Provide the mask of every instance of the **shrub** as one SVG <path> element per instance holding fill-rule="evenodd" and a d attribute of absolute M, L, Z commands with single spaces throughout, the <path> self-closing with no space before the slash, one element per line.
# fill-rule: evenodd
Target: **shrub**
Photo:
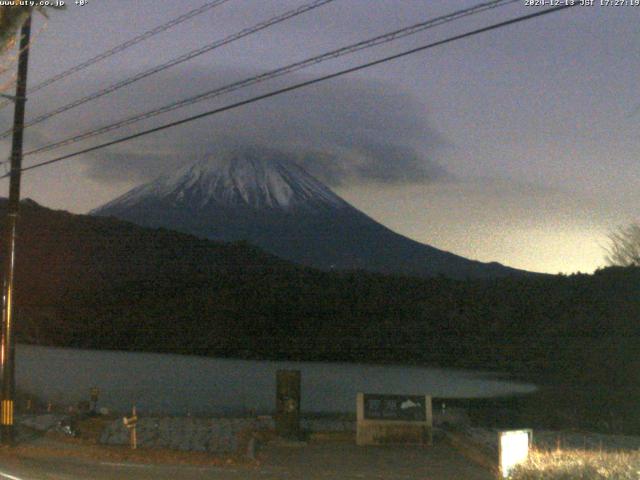
<path fill-rule="evenodd" d="M 624 452 L 599 452 L 575 450 L 560 450 L 552 452 L 532 451 L 527 462 L 517 467 L 509 477 L 513 480 L 567 480 L 574 479 L 597 480 L 637 480 L 640 476 L 640 451 Z"/>

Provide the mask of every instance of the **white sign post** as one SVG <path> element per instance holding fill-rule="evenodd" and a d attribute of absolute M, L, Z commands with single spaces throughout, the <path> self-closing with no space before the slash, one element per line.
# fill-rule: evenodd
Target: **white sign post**
<path fill-rule="evenodd" d="M 502 478 L 508 478 L 514 468 L 518 465 L 526 461 L 528 457 L 532 439 L 532 429 L 523 429 L 525 430 L 502 431 L 498 433 L 499 457 L 499 461 L 500 471 Z"/>

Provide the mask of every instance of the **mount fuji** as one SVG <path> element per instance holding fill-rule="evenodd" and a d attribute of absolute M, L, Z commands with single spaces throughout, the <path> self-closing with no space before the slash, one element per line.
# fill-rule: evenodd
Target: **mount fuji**
<path fill-rule="evenodd" d="M 275 152 L 243 151 L 243 152 L 208 158 L 147 183 L 92 211 L 92 215 L 111 216 L 147 227 L 163 227 L 218 241 L 246 241 L 289 261 L 326 270 L 362 270 L 430 277 L 440 275 L 456 278 L 481 278 L 525 274 L 497 263 L 483 263 L 467 259 L 412 240 L 396 233 L 372 219 L 346 202 L 299 166 Z"/>

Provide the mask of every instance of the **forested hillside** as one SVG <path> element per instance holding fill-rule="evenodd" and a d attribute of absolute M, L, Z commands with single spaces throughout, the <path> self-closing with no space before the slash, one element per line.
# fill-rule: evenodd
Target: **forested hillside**
<path fill-rule="evenodd" d="M 146 229 L 112 219 L 67 214 L 26 203 L 21 217 L 17 269 L 17 332 L 20 341 L 48 345 L 183 353 L 227 357 L 423 364 L 501 370 L 532 380 L 578 390 L 598 393 L 635 398 L 628 392 L 640 379 L 640 268 L 607 268 L 592 275 L 548 276 L 470 281 L 389 276 L 359 272 L 323 272 L 292 265 L 245 244 L 221 244 L 165 230 Z"/>

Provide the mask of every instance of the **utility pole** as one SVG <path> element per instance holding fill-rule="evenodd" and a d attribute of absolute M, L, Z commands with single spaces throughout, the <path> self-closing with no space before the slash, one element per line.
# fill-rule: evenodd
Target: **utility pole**
<path fill-rule="evenodd" d="M 12 146 L 9 195 L 7 210 L 7 216 L 6 247 L 4 257 L 4 271 L 2 325 L 2 333 L 0 342 L 0 374 L 2 378 L 2 386 L 0 410 L 0 438 L 3 445 L 12 445 L 14 440 L 15 351 L 13 336 L 13 308 L 16 231 L 20 202 L 20 190 L 23 138 L 29 48 L 31 24 L 31 15 L 25 21 L 21 29 L 19 51 L 17 83 L 16 89 Z"/>

